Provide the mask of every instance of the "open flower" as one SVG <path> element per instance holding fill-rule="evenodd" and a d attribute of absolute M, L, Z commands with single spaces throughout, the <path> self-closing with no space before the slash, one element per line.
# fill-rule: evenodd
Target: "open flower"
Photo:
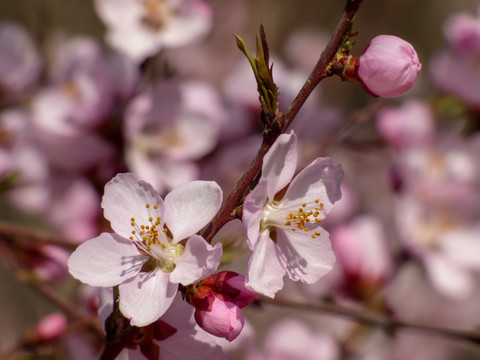
<path fill-rule="evenodd" d="M 332 251 L 328 233 L 320 227 L 320 223 L 332 207 L 334 202 L 340 199 L 341 195 L 340 187 L 343 171 L 340 166 L 334 166 L 329 158 L 317 158 L 293 179 L 297 164 L 296 136 L 293 132 L 280 136 L 265 157 L 259 183 L 244 201 L 243 222 L 247 235 L 247 242 L 252 252 L 248 264 L 246 280 L 247 288 L 271 297 L 283 287 L 283 276 L 287 275 L 292 280 L 313 283 L 330 271 L 335 261 L 335 257 Z"/>
<path fill-rule="evenodd" d="M 110 222 L 115 233 L 104 233 L 80 245 L 71 256 L 68 263 L 70 273 L 79 280 L 93 286 L 107 287 L 119 285 L 120 301 L 120 311 L 136 326 L 145 326 L 157 320 L 169 307 L 176 295 L 179 283 L 187 285 L 206 277 L 213 273 L 217 268 L 222 256 L 221 243 L 212 247 L 200 235 L 195 235 L 216 213 L 222 201 L 222 193 L 220 188 L 215 182 L 195 181 L 180 185 L 162 199 L 149 183 L 141 180 L 134 174 L 127 173 L 118 175 L 106 185 L 102 203 L 104 215 Z"/>

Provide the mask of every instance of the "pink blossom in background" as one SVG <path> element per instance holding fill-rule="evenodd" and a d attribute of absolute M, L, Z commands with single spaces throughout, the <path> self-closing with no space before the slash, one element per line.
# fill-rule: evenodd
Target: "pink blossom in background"
<path fill-rule="evenodd" d="M 393 268 L 393 262 L 389 247 L 388 239 L 385 234 L 382 225 L 378 219 L 372 216 L 366 215 L 355 217 L 348 225 L 341 225 L 332 229 L 330 237 L 332 242 L 332 246 L 339 264 L 347 275 L 364 284 L 378 286 L 388 279 L 392 272 Z"/>
<path fill-rule="evenodd" d="M 215 182 L 196 181 L 181 185 L 170 192 L 163 200 L 150 184 L 140 179 L 135 174 L 127 173 L 118 175 L 106 185 L 102 203 L 105 218 L 109 220 L 115 233 L 103 233 L 97 237 L 81 244 L 72 254 L 68 262 L 69 270 L 74 277 L 92 286 L 108 287 L 119 285 L 120 297 L 120 310 L 130 321 L 132 325 L 145 326 L 157 320 L 170 306 L 177 292 L 178 284 L 188 285 L 209 275 L 215 271 L 223 254 L 221 244 L 217 244 L 213 247 L 200 236 L 195 234 L 213 217 L 219 208 L 222 200 L 222 191 Z"/>
<path fill-rule="evenodd" d="M 271 297 L 283 287 L 283 278 L 286 274 L 292 280 L 314 283 L 331 270 L 335 260 L 327 231 L 320 227 L 320 223 L 341 196 L 340 187 L 343 172 L 340 166 L 334 166 L 329 158 L 317 158 L 293 179 L 297 164 L 296 135 L 292 133 L 280 135 L 265 157 L 262 168 L 262 174 L 258 184 L 245 200 L 242 220 L 247 234 L 247 242 L 252 252 L 248 262 L 246 280 L 247 288 Z"/>
<path fill-rule="evenodd" d="M 340 360 L 341 356 L 339 346 L 330 335 L 312 331 L 308 326 L 298 319 L 292 318 L 284 318 L 274 323 L 269 330 L 261 351 L 249 349 L 246 360 Z"/>
<path fill-rule="evenodd" d="M 182 83 L 171 81 L 165 81 L 156 84 L 134 98 L 130 103 L 126 111 L 124 127 L 127 145 L 126 161 L 129 169 L 148 181 L 161 193 L 180 184 L 198 178 L 199 171 L 198 167 L 194 162 L 207 154 L 212 150 L 217 142 L 221 127 L 225 119 L 225 113 L 222 104 L 214 87 L 207 83 L 194 81 Z"/>
<path fill-rule="evenodd" d="M 450 48 L 458 53 L 467 55 L 468 56 L 480 56 L 480 16 L 475 17 L 467 13 L 459 13 L 452 16 L 446 20 L 443 26 L 443 34 Z"/>
<path fill-rule="evenodd" d="M 406 150 L 417 147 L 427 147 L 431 145 L 436 135 L 436 130 L 435 119 L 431 110 L 427 104 L 418 100 L 407 100 L 399 107 L 387 107 L 380 110 L 377 114 L 376 122 L 379 133 L 390 145 L 399 150 Z"/>
<path fill-rule="evenodd" d="M 64 314 L 59 312 L 55 312 L 48 315 L 42 318 L 35 328 L 35 333 L 40 341 L 51 341 L 60 338 L 64 334 L 67 327 L 67 319 Z"/>
<path fill-rule="evenodd" d="M 43 62 L 28 33 L 21 25 L 11 22 L 4 22 L 0 24 L 0 93 L 7 98 L 14 99 L 24 95 L 28 91 L 32 88 L 39 78 L 43 67 Z"/>
<path fill-rule="evenodd" d="M 372 39 L 370 43 L 358 60 L 358 75 L 366 89 L 371 93 L 377 96 L 386 97 L 393 97 L 401 95 L 410 89 L 414 84 L 420 72 L 421 66 L 418 56 L 414 48 L 406 41 L 395 36 L 387 35 L 381 35 Z"/>
<path fill-rule="evenodd" d="M 196 0 L 97 0 L 94 3 L 98 15 L 107 27 L 106 42 L 113 48 L 125 54 L 138 63 L 155 54 L 164 48 L 182 46 L 199 39 L 208 33 L 212 25 L 212 15 L 210 7 L 205 2 Z"/>
<path fill-rule="evenodd" d="M 476 108 L 480 108 L 480 74 L 478 65 L 480 57 L 480 16 L 474 17 L 467 14 L 457 14 L 448 19 L 444 25 L 444 35 L 450 48 L 436 53 L 430 60 L 430 74 L 433 84 L 441 91 L 450 95 L 457 97 L 468 105 Z"/>
<path fill-rule="evenodd" d="M 154 328 L 154 338 L 150 340 L 157 348 L 161 360 L 189 360 L 193 359 L 206 360 L 226 360 L 226 357 L 220 347 L 216 344 L 215 337 L 205 332 L 196 325 L 193 313 L 193 308 L 181 299 L 181 295 L 177 294 L 168 310 L 152 325 Z M 99 318 L 102 325 L 113 310 L 113 294 L 110 288 L 102 288 L 100 291 L 100 301 Z M 143 354 L 142 344 L 139 344 L 134 348 L 123 349 L 116 359 L 131 360 L 145 360 L 149 358 Z"/>

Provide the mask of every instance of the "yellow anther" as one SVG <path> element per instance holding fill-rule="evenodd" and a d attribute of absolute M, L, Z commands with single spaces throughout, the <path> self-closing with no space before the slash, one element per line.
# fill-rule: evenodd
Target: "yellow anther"
<path fill-rule="evenodd" d="M 322 219 L 317 218 L 316 220 L 315 218 L 315 222 L 318 223 L 322 222 Z"/>
<path fill-rule="evenodd" d="M 316 198 L 315 203 L 319 203 L 319 199 L 317 199 Z"/>
<path fill-rule="evenodd" d="M 150 204 L 147 203 L 146 206 L 146 208 L 150 208 Z"/>
<path fill-rule="evenodd" d="M 137 232 L 134 230 L 132 230 L 131 233 L 134 234 Z"/>
<path fill-rule="evenodd" d="M 158 209 L 158 205 L 156 203 L 154 206 L 154 209 Z"/>
<path fill-rule="evenodd" d="M 166 249 L 166 245 L 165 244 L 161 244 L 162 248 L 165 249 Z"/>
<path fill-rule="evenodd" d="M 299 208 L 298 211 L 300 213 L 304 212 L 303 211 L 303 208 Z"/>
<path fill-rule="evenodd" d="M 132 227 L 136 225 L 133 221 L 131 224 Z"/>
<path fill-rule="evenodd" d="M 138 233 L 142 236 L 146 234 L 145 233 L 144 231 L 140 231 L 140 233 Z"/>
<path fill-rule="evenodd" d="M 310 230 L 307 226 L 306 228 L 305 226 L 304 231 L 308 232 Z"/>
<path fill-rule="evenodd" d="M 129 238 L 130 240 L 134 240 L 133 236 L 130 236 Z"/>
<path fill-rule="evenodd" d="M 303 202 L 302 207 L 306 207 L 306 203 L 304 203 Z"/>
<path fill-rule="evenodd" d="M 317 217 L 319 214 L 319 212 L 317 211 L 312 215 L 315 217 Z"/>
<path fill-rule="evenodd" d="M 292 228 L 291 231 L 295 231 L 297 229 Z"/>
<path fill-rule="evenodd" d="M 314 240 L 316 237 L 316 235 L 312 234 L 311 236 Z"/>
<path fill-rule="evenodd" d="M 135 222 L 135 218 L 133 216 L 131 219 L 131 222 Z"/>
<path fill-rule="evenodd" d="M 168 231 L 165 227 L 163 230 L 164 233 L 167 233 Z"/>
<path fill-rule="evenodd" d="M 152 222 L 153 222 L 153 218 L 151 217 L 149 217 L 149 221 Z"/>
<path fill-rule="evenodd" d="M 320 236 L 320 232 L 316 231 L 314 234 L 318 236 Z"/>

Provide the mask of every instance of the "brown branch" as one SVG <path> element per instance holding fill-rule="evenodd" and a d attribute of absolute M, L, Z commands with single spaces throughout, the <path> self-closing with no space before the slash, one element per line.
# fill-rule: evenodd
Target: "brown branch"
<path fill-rule="evenodd" d="M 287 128 L 291 123 L 303 105 L 317 85 L 324 79 L 329 76 L 326 72 L 327 67 L 337 53 L 344 37 L 347 33 L 354 18 L 363 0 L 347 0 L 342 17 L 336 28 L 335 32 L 323 51 L 318 61 L 307 80 L 296 97 L 290 105 L 285 115 L 285 127 Z"/>
<path fill-rule="evenodd" d="M 65 249 L 73 251 L 78 245 L 73 242 L 69 241 L 63 237 L 51 234 L 26 227 L 10 223 L 0 221 L 0 238 L 13 243 L 31 246 L 33 243 L 38 244 L 53 245 L 61 247 Z"/>
<path fill-rule="evenodd" d="M 358 310 L 329 303 L 313 303 L 297 301 L 281 298 L 270 299 L 262 296 L 261 302 L 283 307 L 293 308 L 298 310 L 323 312 L 327 314 L 340 316 L 367 325 L 382 328 L 389 332 L 400 329 L 413 330 L 422 332 L 434 335 L 447 337 L 472 342 L 480 346 L 480 332 L 467 330 L 446 328 L 408 322 L 396 319 L 384 314 L 374 313 L 364 310 Z"/>
<path fill-rule="evenodd" d="M 272 123 L 280 123 L 285 125 L 278 131 L 265 131 L 262 145 L 261 146 L 250 166 L 236 185 L 226 200 L 217 214 L 208 226 L 203 230 L 202 235 L 208 242 L 211 242 L 214 236 L 226 223 L 235 218 L 234 209 L 240 205 L 241 200 L 257 175 L 260 171 L 262 166 L 263 158 L 280 134 L 284 133 L 314 89 L 318 85 L 320 81 L 327 77 L 326 68 L 329 64 L 338 50 L 362 1 L 363 0 L 347 0 L 343 15 L 332 37 L 320 57 L 317 63 L 300 91 L 290 106 L 283 119 L 284 114 L 277 111 L 276 118 Z"/>

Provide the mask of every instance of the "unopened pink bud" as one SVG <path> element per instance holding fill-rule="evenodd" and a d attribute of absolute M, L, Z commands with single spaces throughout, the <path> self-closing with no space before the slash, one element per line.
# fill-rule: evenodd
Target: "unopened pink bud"
<path fill-rule="evenodd" d="M 232 299 L 232 300 L 238 307 L 242 308 L 247 306 L 251 304 L 255 300 L 259 298 L 257 293 L 246 288 L 245 283 L 245 279 L 243 275 L 236 274 L 226 280 L 227 285 L 237 291 L 235 295 L 228 294 Z"/>
<path fill-rule="evenodd" d="M 405 41 L 397 37 L 388 35 L 381 35 L 374 38 L 358 61 L 358 76 L 366 90 L 374 95 L 384 97 L 393 97 L 401 95 L 410 89 L 415 82 L 421 69 L 421 65 L 416 52 L 412 45 Z"/>
<path fill-rule="evenodd" d="M 35 331 L 37 338 L 42 341 L 51 341 L 59 337 L 63 334 L 65 330 L 67 325 L 67 321 L 65 315 L 61 313 L 58 312 L 47 315 L 36 325 Z"/>
<path fill-rule="evenodd" d="M 454 49 L 468 55 L 477 56 L 480 54 L 480 19 L 467 14 L 459 14 L 453 16 L 447 20 L 444 26 L 444 34 L 450 46 Z"/>
<path fill-rule="evenodd" d="M 213 300 L 210 310 L 205 310 L 195 309 L 195 317 L 197 324 L 210 334 L 227 339 L 229 341 L 234 340 L 240 333 L 243 328 L 244 322 L 244 318 L 239 307 L 232 302 L 228 297 L 224 297 L 220 295 Z"/>

